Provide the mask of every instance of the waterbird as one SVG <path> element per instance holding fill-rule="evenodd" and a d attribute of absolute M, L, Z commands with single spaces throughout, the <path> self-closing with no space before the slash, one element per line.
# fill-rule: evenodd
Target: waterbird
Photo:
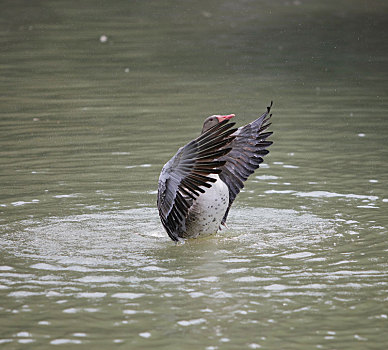
<path fill-rule="evenodd" d="M 259 166 L 263 161 L 263 156 L 269 153 L 268 148 L 273 142 L 267 139 L 274 132 L 266 131 L 270 124 L 272 100 L 265 113 L 247 125 L 234 129 L 235 123 L 230 121 L 236 115 L 213 115 L 206 118 L 200 135 L 179 149 L 175 155 L 163 166 L 158 182 L 157 206 L 162 224 L 169 237 L 176 242 L 191 238 L 210 235 L 215 233 L 225 225 L 231 206 L 237 195 L 244 186 L 244 182 Z"/>

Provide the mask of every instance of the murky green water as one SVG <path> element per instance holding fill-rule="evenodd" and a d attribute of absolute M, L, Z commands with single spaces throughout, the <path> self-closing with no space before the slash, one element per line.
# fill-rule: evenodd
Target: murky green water
<path fill-rule="evenodd" d="M 388 196 L 387 41 L 388 5 L 380 1 L 198 1 L 123 1 L 105 2 L 83 1 L 3 1 L 0 13 L 0 250 L 0 347 L 6 349 L 112 349 L 385 349 L 388 345 L 388 293 L 387 266 Z M 212 237 L 174 246 L 161 227 L 155 207 L 157 179 L 162 166 L 179 147 L 197 135 L 206 116 L 216 113 L 235 113 L 238 125 L 243 125 L 262 113 L 269 102 L 274 99 L 273 145 L 264 165 L 248 182 L 244 192 L 240 194 L 228 219 L 229 229 Z"/>

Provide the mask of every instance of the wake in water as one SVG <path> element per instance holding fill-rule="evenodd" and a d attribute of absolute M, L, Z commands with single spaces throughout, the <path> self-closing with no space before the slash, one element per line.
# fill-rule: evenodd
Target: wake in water
<path fill-rule="evenodd" d="M 0 237 L 0 243 L 3 248 L 19 256 L 37 257 L 50 260 L 59 258 L 81 256 L 84 263 L 88 261 L 93 264 L 100 260 L 110 259 L 110 263 L 135 255 L 139 256 L 151 249 L 171 244 L 159 221 L 157 210 L 153 208 L 139 208 L 135 209 L 76 215 L 61 218 L 57 217 L 51 217 L 42 221 L 26 220 L 8 228 L 7 232 Z M 219 241 L 225 240 L 241 241 L 246 247 L 263 249 L 267 247 L 274 248 L 284 246 L 310 245 L 334 234 L 335 230 L 335 223 L 331 220 L 323 219 L 308 213 L 301 213 L 294 210 L 290 210 L 267 208 L 243 208 L 235 207 L 230 216 L 230 227 L 221 231 L 210 238 Z"/>

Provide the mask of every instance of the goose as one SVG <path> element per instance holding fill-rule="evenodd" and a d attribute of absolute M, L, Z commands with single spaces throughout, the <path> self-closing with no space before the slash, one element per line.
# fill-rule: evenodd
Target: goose
<path fill-rule="evenodd" d="M 232 204 L 248 178 L 260 165 L 263 161 L 263 157 L 269 153 L 268 148 L 273 142 L 267 139 L 274 133 L 267 130 L 270 124 L 272 101 L 266 111 L 259 117 L 247 125 L 237 128 L 231 120 L 236 115 L 213 115 L 206 118 L 200 135 L 179 149 L 175 155 L 163 166 L 158 182 L 157 207 L 162 224 L 168 235 L 172 240 L 177 242 L 192 238 L 214 234 L 225 225 Z"/>

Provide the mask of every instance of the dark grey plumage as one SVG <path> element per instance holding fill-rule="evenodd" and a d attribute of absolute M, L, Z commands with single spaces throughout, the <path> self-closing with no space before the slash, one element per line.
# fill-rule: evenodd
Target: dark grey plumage
<path fill-rule="evenodd" d="M 228 146 L 233 140 L 235 136 L 230 136 L 238 129 L 232 129 L 235 123 L 230 123 L 226 120 L 212 127 L 207 131 L 183 147 L 179 149 L 175 156 L 163 167 L 159 180 L 157 203 L 161 220 L 164 227 L 172 240 L 178 241 L 185 229 L 185 223 L 189 209 L 194 201 L 200 194 L 205 192 L 201 186 L 206 187 L 211 187 L 211 183 L 215 181 L 209 174 L 219 174 L 224 163 L 226 162 L 218 159 L 232 150 Z"/>
<path fill-rule="evenodd" d="M 268 122 L 271 116 L 270 111 L 272 106 L 272 102 L 265 113 L 254 121 L 237 129 L 232 127 L 236 124 L 228 121 L 235 115 L 223 116 L 213 116 L 206 119 L 204 125 L 202 134 L 177 151 L 175 156 L 168 161 L 163 168 L 159 178 L 157 203 L 161 221 L 170 238 L 176 242 L 186 236 L 186 221 L 194 216 L 189 213 L 198 196 L 206 196 L 206 189 L 211 187 L 217 181 L 222 181 L 228 186 L 223 193 L 228 192 L 229 203 L 220 224 L 225 224 L 231 206 L 237 195 L 244 186 L 244 182 L 259 166 L 263 161 L 262 157 L 270 152 L 266 149 L 273 143 L 268 138 L 273 132 L 263 132 L 272 124 Z M 220 117 L 220 122 L 211 117 Z M 218 173 L 219 179 L 215 176 L 209 176 Z"/>
<path fill-rule="evenodd" d="M 260 117 L 249 124 L 239 128 L 234 135 L 235 138 L 229 146 L 233 149 L 227 154 L 219 159 L 226 162 L 221 168 L 220 178 L 227 184 L 229 191 L 229 205 L 221 224 L 225 224 L 230 208 L 237 195 L 244 186 L 244 182 L 259 166 L 263 161 L 263 157 L 270 152 L 266 149 L 274 142 L 266 140 L 274 132 L 263 132 L 272 124 L 268 122 L 272 115 L 270 112 L 272 103 L 267 107 L 267 111 Z"/>

